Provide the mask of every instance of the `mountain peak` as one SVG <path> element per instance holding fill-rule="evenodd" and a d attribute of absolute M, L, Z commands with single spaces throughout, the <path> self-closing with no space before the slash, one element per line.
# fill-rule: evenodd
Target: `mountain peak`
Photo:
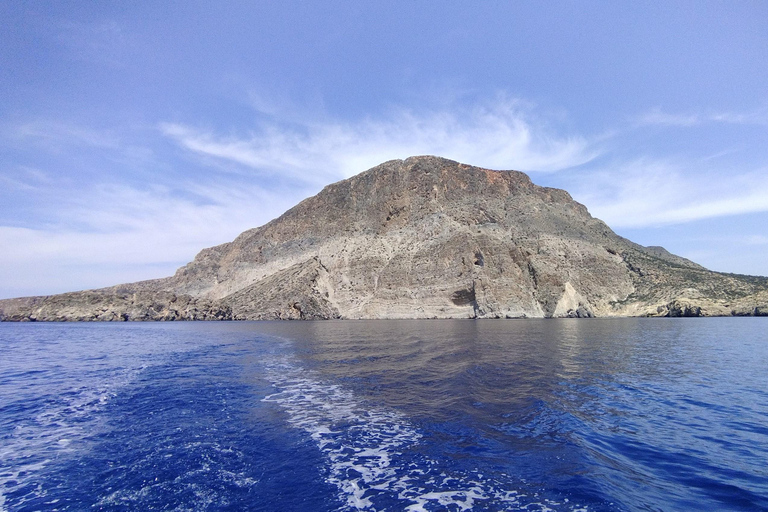
<path fill-rule="evenodd" d="M 0 301 L 0 319 L 145 319 L 228 318 L 234 319 L 559 317 L 768 314 L 768 279 L 715 273 L 659 247 L 643 247 L 620 237 L 562 190 L 536 186 L 524 172 L 489 170 L 434 156 L 419 156 L 388 161 L 350 178 L 331 184 L 265 225 L 243 232 L 234 241 L 204 250 L 170 278 L 60 296 Z"/>

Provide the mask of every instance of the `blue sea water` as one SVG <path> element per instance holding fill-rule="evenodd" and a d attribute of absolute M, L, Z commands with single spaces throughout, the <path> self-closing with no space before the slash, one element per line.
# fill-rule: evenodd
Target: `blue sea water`
<path fill-rule="evenodd" d="M 82 324 L 0 324 L 0 511 L 74 510 L 305 511 L 368 510 L 566 510 L 571 511 L 768 510 L 768 319 L 758 318 L 460 321 L 378 321 Z"/>

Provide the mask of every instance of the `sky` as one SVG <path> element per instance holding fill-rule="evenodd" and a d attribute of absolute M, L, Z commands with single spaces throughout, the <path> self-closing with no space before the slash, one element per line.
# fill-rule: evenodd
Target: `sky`
<path fill-rule="evenodd" d="M 659 245 L 716 271 L 768 276 L 768 2 L 762 1 L 431 1 L 279 2 L 141 1 L 0 1 L 0 298 L 59 293 L 171 275 L 203 248 L 233 240 L 241 231 L 262 225 L 326 185 L 354 175 L 387 160 L 430 153 L 486 168 L 525 171 L 536 184 L 563 188 L 619 234 L 643 245 Z"/>

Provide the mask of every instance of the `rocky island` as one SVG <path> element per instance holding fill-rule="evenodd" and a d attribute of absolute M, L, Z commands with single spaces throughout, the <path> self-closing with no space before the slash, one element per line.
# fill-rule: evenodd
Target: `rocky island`
<path fill-rule="evenodd" d="M 444 318 L 539 318 L 562 317 L 768 315 L 768 278 L 714 272 L 658 247 L 643 247 L 619 236 L 563 190 L 534 185 L 525 173 L 483 169 L 437 157 L 425 156 L 389 161 L 353 177 L 328 186 L 265 225 L 242 233 L 234 241 L 205 249 L 171 277 L 59 295 L 0 300 L 0 321 L 242 320 L 297 319 Z"/>

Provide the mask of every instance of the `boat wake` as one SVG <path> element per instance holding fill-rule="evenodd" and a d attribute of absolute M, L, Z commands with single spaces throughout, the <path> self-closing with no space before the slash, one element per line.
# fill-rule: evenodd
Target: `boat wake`
<path fill-rule="evenodd" d="M 101 381 L 86 379 L 78 383 L 53 382 L 44 385 L 50 387 L 50 392 L 31 399 L 20 398 L 2 406 L 3 412 L 12 420 L 11 424 L 1 426 L 8 432 L 0 440 L 0 512 L 8 512 L 7 496 L 13 495 L 15 505 L 24 505 L 29 501 L 45 500 L 45 493 L 39 485 L 38 478 L 41 471 L 54 461 L 75 456 L 89 440 L 105 428 L 98 413 L 115 397 L 118 390 L 134 379 L 144 367 L 119 371 Z M 31 374 L 27 379 L 30 384 L 36 384 L 35 380 L 44 380 L 47 375 L 37 376 Z M 55 509 L 56 502 L 46 503 Z"/>
<path fill-rule="evenodd" d="M 287 413 L 289 424 L 306 432 L 329 461 L 328 481 L 337 487 L 344 510 L 396 510 L 419 511 L 442 510 L 587 510 L 567 502 L 544 499 L 534 494 L 509 489 L 503 482 L 488 478 L 476 471 L 466 474 L 455 474 L 447 471 L 439 463 L 420 452 L 419 446 L 423 436 L 403 415 L 396 412 L 369 406 L 339 385 L 324 383 L 311 372 L 285 361 L 267 366 L 267 376 L 278 391 L 263 400 L 276 403 Z"/>

